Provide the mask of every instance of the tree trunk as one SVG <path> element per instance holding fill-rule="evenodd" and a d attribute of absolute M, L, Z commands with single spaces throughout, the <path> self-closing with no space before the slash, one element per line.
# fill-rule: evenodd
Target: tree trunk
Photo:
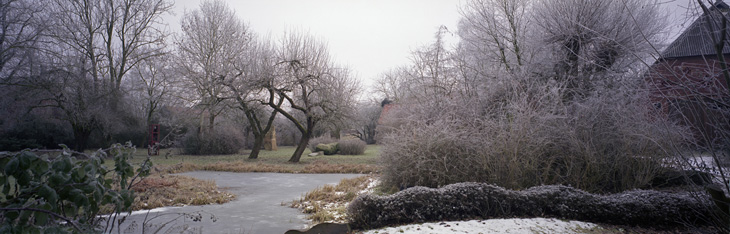
<path fill-rule="evenodd" d="M 299 162 L 302 155 L 307 147 L 310 137 L 311 133 L 307 132 L 309 133 L 303 133 L 299 143 L 294 153 L 290 159 L 289 162 L 297 163 Z"/>
<path fill-rule="evenodd" d="M 261 148 L 262 148 L 264 140 L 264 136 L 266 135 L 260 134 L 253 134 L 255 135 L 254 138 L 255 138 L 253 146 L 248 158 L 251 159 L 257 159 Z"/>
<path fill-rule="evenodd" d="M 74 138 L 74 144 L 75 142 L 74 149 L 75 151 L 82 152 L 87 148 L 88 140 L 91 133 L 91 131 L 84 128 L 75 127 L 73 128 Z"/>
<path fill-rule="evenodd" d="M 313 118 L 308 116 L 307 119 L 307 126 L 306 131 L 302 129 L 300 129 L 302 135 L 300 139 L 300 141 L 294 153 L 290 159 L 289 162 L 298 163 L 304 151 L 307 147 L 309 141 L 312 135 L 312 132 L 315 127 L 316 122 Z"/>

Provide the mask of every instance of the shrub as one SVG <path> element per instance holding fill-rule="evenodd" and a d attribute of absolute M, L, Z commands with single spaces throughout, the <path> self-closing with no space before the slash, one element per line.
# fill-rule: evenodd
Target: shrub
<path fill-rule="evenodd" d="M 0 135 L 0 151 L 17 151 L 28 148 L 39 148 L 58 149 L 60 144 L 72 142 L 73 136 L 69 128 L 51 119 L 46 119 L 39 117 L 31 116 L 22 120 L 16 125 L 1 134 Z"/>
<path fill-rule="evenodd" d="M 42 148 L 42 146 L 34 139 L 19 139 L 15 137 L 3 137 L 1 138 L 0 139 L 0 151 L 19 151 L 23 149 L 36 148 Z"/>
<path fill-rule="evenodd" d="M 317 151 L 321 151 L 326 155 L 333 155 L 337 153 L 338 151 L 338 143 L 330 143 L 328 144 L 321 144 L 317 145 L 316 150 Z"/>
<path fill-rule="evenodd" d="M 317 150 L 317 146 L 321 144 L 328 144 L 332 143 L 337 142 L 337 140 L 330 137 L 321 136 L 323 137 L 318 137 L 310 139 L 308 143 L 308 147 L 311 151 L 312 152 L 316 152 L 320 150 Z"/>
<path fill-rule="evenodd" d="M 236 154 L 242 147 L 242 140 L 238 139 L 235 135 L 223 133 L 219 133 L 199 139 L 196 132 L 186 134 L 188 135 L 183 139 L 182 143 L 185 154 L 195 155 L 226 154 Z"/>
<path fill-rule="evenodd" d="M 460 183 L 446 186 L 439 189 L 432 189 L 424 187 L 413 187 L 389 196 L 361 195 L 348 205 L 349 222 L 355 228 L 377 228 L 392 225 L 478 218 L 545 217 L 552 217 L 576 220 L 626 225 L 671 226 L 690 224 L 706 224 L 707 220 L 704 216 L 708 211 L 707 199 L 701 200 L 695 199 L 691 193 L 671 193 L 646 190 L 636 190 L 610 195 L 596 195 L 570 187 L 553 185 L 533 187 L 523 191 L 507 190 L 501 187 L 480 183 Z"/>
<path fill-rule="evenodd" d="M 148 158 L 135 170 L 129 161 L 134 150 L 129 143 L 125 146 L 116 143 L 106 151 L 100 150 L 90 155 L 71 151 L 65 148 L 58 157 L 49 160 L 47 155 L 40 156 L 27 150 L 17 153 L 0 152 L 0 186 L 3 190 L 0 212 L 0 233 L 71 233 L 110 232 L 101 228 L 108 222 L 103 222 L 104 218 L 99 215 L 102 209 L 109 208 L 115 212 L 110 221 L 115 224 L 117 215 L 123 212 L 130 212 L 135 196 L 130 186 L 149 174 L 151 163 Z M 103 164 L 107 154 L 114 159 L 114 168 L 108 168 Z M 85 156 L 81 160 L 74 156 Z"/>
<path fill-rule="evenodd" d="M 366 144 L 364 141 L 357 139 L 350 139 L 348 140 L 340 140 L 338 143 L 339 154 L 346 155 L 360 155 L 364 154 L 366 146 Z"/>
<path fill-rule="evenodd" d="M 533 81 L 520 80 L 535 86 L 522 87 L 519 82 L 490 91 L 482 97 L 460 102 L 437 101 L 398 106 L 403 117 L 395 120 L 394 130 L 384 137 L 380 160 L 383 167 L 383 184 L 388 187 L 407 187 L 416 186 L 437 187 L 460 182 L 486 182 L 512 189 L 521 189 L 544 184 L 556 184 L 571 185 L 590 192 L 618 192 L 647 186 L 662 169 L 661 161 L 668 156 L 667 149 L 684 137 L 666 117 L 652 112 L 645 95 L 631 90 L 610 90 L 596 91 L 592 96 L 578 100 L 566 101 L 562 92 L 548 85 L 541 86 Z M 507 90 L 522 90 L 511 93 Z"/>

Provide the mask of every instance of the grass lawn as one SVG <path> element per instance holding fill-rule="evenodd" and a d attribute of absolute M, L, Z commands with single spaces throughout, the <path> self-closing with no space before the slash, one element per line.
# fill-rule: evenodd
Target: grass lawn
<path fill-rule="evenodd" d="M 180 149 L 162 149 L 159 156 L 152 156 L 152 163 L 158 171 L 166 173 L 176 173 L 197 170 L 227 171 L 234 172 L 270 172 L 293 173 L 372 173 L 378 171 L 377 161 L 380 145 L 368 145 L 364 155 L 320 155 L 312 157 L 308 156 L 310 149 L 305 150 L 298 164 L 288 162 L 296 147 L 291 146 L 279 147 L 277 151 L 271 151 L 261 150 L 258 159 L 248 159 L 248 150 L 232 155 L 182 155 Z M 133 165 L 139 165 L 146 157 L 147 149 L 139 148 L 132 160 Z M 108 167 L 113 167 L 113 160 L 107 160 Z"/>

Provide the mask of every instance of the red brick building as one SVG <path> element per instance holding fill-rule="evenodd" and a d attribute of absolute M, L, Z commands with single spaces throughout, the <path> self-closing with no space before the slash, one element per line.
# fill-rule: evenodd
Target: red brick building
<path fill-rule="evenodd" d="M 728 12 L 729 6 L 722 1 L 718 1 L 710 9 L 710 13 L 701 15 L 673 42 L 662 52 L 657 62 L 651 67 L 647 76 L 649 86 L 655 106 L 665 111 L 681 122 L 690 126 L 701 141 L 706 141 L 716 138 L 718 128 L 728 130 L 730 125 L 727 121 L 730 108 L 730 93 L 716 45 L 725 37 L 724 46 L 722 53 L 726 62 L 730 59 L 730 23 L 723 24 L 723 20 L 730 16 Z M 727 27 L 725 31 L 721 29 Z"/>

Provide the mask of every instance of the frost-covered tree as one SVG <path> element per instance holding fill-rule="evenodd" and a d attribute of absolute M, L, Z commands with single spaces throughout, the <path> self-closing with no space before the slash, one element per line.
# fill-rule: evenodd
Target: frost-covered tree
<path fill-rule="evenodd" d="M 661 170 L 660 158 L 668 156 L 665 150 L 672 140 L 680 140 L 685 136 L 671 129 L 672 122 L 663 117 L 654 117 L 640 77 L 632 69 L 651 51 L 651 45 L 638 39 L 657 38 L 660 27 L 659 6 L 643 1 L 566 1 L 545 1 L 535 2 L 474 0 L 464 7 L 458 35 L 462 38 L 455 50 L 447 51 L 448 57 L 440 66 L 443 75 L 436 83 L 429 79 L 433 73 L 407 73 L 423 74 L 417 82 L 400 84 L 414 92 L 414 98 L 403 98 L 384 118 L 384 123 L 392 123 L 382 142 L 383 180 L 386 186 L 406 187 L 416 185 L 438 187 L 451 183 L 467 181 L 483 181 L 513 188 L 522 188 L 542 184 L 569 184 L 591 191 L 612 192 L 644 186 Z M 427 95 L 415 86 L 445 91 L 439 95 Z M 557 38 L 573 38 L 577 35 L 582 38 L 578 47 Z M 407 68 L 432 68 L 421 65 L 423 61 L 436 61 L 415 59 Z M 576 55 L 575 68 L 563 66 Z"/>
<path fill-rule="evenodd" d="M 29 72 L 30 63 L 36 50 L 40 48 L 41 43 L 39 40 L 46 28 L 42 21 L 43 16 L 39 2 L 32 0 L 11 0 L 0 3 L 0 34 L 0 84 L 9 85 L 18 83 L 17 76 L 27 76 Z"/>
<path fill-rule="evenodd" d="M 495 65 L 509 72 L 513 72 L 520 69 L 524 65 L 530 63 L 532 47 L 528 45 L 529 26 L 532 22 L 530 12 L 533 1 L 519 0 L 477 0 L 466 2 L 460 12 L 462 16 L 460 21 L 458 34 L 461 39 L 461 47 L 473 56 Z"/>
<path fill-rule="evenodd" d="M 182 74 L 183 84 L 187 89 L 184 99 L 200 109 L 200 120 L 198 138 L 212 134 L 218 116 L 227 108 L 224 102 L 228 97 L 225 81 L 233 77 L 242 75 L 241 71 L 237 69 L 239 64 L 245 57 L 252 44 L 253 34 L 248 25 L 239 19 L 233 10 L 221 0 L 201 2 L 199 9 L 186 13 L 181 20 L 182 34 L 178 41 L 176 60 Z"/>
<path fill-rule="evenodd" d="M 542 58 L 551 60 L 554 68 L 554 75 L 558 81 L 565 82 L 566 88 L 570 90 L 569 97 L 583 97 L 593 90 L 595 84 L 617 73 L 625 73 L 630 69 L 645 66 L 644 60 L 650 58 L 650 53 L 655 51 L 654 45 L 658 44 L 663 38 L 666 25 L 665 14 L 659 1 L 631 0 L 622 1 L 578 0 L 568 0 L 566 1 L 541 1 L 534 6 L 534 21 L 537 26 L 535 34 L 540 35 L 540 42 L 547 45 L 549 54 Z"/>
<path fill-rule="evenodd" d="M 275 100 L 270 100 L 267 104 L 293 123 L 300 132 L 301 136 L 296 149 L 289 161 L 298 163 L 315 129 L 318 125 L 324 122 L 334 123 L 348 116 L 352 111 L 359 88 L 359 83 L 354 78 L 348 68 L 335 65 L 331 60 L 326 44 L 312 35 L 299 31 L 291 31 L 282 37 L 277 52 L 277 65 L 280 72 L 268 85 L 267 89 L 276 96 L 276 100 L 285 100 L 285 107 L 280 107 Z"/>

